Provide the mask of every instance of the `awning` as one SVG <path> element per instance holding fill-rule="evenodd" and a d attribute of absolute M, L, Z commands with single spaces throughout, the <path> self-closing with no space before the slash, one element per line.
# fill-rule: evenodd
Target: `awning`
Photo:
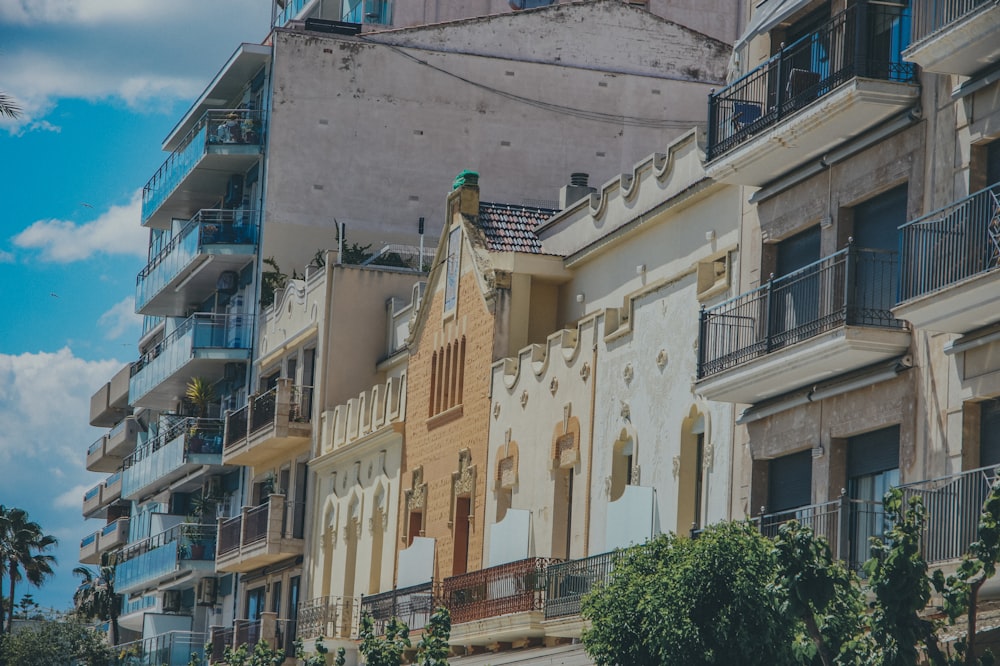
<path fill-rule="evenodd" d="M 735 45 L 734 50 L 742 47 L 758 35 L 768 32 L 792 15 L 810 4 L 813 0 L 762 0 L 755 5 L 753 13 L 743 34 Z"/>

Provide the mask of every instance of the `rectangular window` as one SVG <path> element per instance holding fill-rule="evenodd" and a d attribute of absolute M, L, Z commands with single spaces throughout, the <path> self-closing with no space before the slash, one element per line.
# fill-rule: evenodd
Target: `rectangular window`
<path fill-rule="evenodd" d="M 787 511 L 811 504 L 812 472 L 812 459 L 810 449 L 800 452 L 773 459 L 769 463 L 767 512 L 772 514 Z"/>
<path fill-rule="evenodd" d="M 461 227 L 456 227 L 450 231 L 448 239 L 448 251 L 446 272 L 444 314 L 449 313 L 455 309 L 457 301 L 460 264 L 461 244 Z"/>

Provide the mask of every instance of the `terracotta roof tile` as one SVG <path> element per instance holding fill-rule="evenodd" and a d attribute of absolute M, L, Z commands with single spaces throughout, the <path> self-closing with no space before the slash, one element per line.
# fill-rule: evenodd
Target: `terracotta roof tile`
<path fill-rule="evenodd" d="M 555 210 L 498 203 L 480 202 L 478 226 L 482 229 L 486 238 L 489 250 L 498 252 L 509 251 L 543 254 L 541 243 L 535 232 L 537 225 L 559 212 Z"/>

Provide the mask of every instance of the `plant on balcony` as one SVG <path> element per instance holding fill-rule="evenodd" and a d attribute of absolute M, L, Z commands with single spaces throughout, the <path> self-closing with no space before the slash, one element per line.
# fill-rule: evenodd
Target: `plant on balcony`
<path fill-rule="evenodd" d="M 287 274 L 282 272 L 274 257 L 264 258 L 263 263 L 267 268 L 261 271 L 260 277 L 261 281 L 261 289 L 260 304 L 262 308 L 267 307 L 273 304 L 276 292 L 281 289 L 284 289 L 287 284 L 288 278 Z"/>
<path fill-rule="evenodd" d="M 314 653 L 310 655 L 306 655 L 301 638 L 297 637 L 294 642 L 295 652 L 296 658 L 300 660 L 303 666 L 327 666 L 326 655 L 330 652 L 323 642 L 324 638 L 321 636 L 315 639 L 314 648 Z M 346 660 L 346 648 L 340 647 L 337 651 L 334 662 L 334 666 L 345 666 Z"/>
<path fill-rule="evenodd" d="M 432 615 L 424 629 L 422 637 L 417 646 L 417 666 L 449 666 L 448 656 L 450 649 L 449 643 L 451 627 L 451 620 L 449 610 L 444 607 L 438 607 Z"/>
<path fill-rule="evenodd" d="M 274 666 L 285 663 L 285 650 L 272 648 L 266 640 L 262 639 L 251 647 L 246 644 L 241 645 L 235 649 L 230 646 L 226 647 L 222 661 L 228 666 Z"/>

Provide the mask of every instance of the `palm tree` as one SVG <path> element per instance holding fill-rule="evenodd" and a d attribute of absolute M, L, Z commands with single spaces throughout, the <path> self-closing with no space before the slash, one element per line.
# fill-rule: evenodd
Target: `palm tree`
<path fill-rule="evenodd" d="M 5 116 L 12 119 L 15 119 L 19 117 L 21 113 L 21 108 L 11 96 L 0 91 L 0 116 Z"/>
<path fill-rule="evenodd" d="M 23 580 L 37 587 L 41 585 L 45 578 L 53 574 L 52 566 L 55 562 L 55 557 L 45 553 L 58 544 L 56 537 L 44 534 L 39 524 L 29 520 L 27 512 L 21 509 L 0 507 L 0 558 L 10 584 L 9 595 L 12 601 L 15 597 L 16 584 Z M 13 614 L 13 608 L 7 618 L 7 631 L 11 631 Z"/>
<path fill-rule="evenodd" d="M 204 418 L 207 414 L 210 404 L 215 401 L 216 397 L 214 386 L 209 380 L 202 377 L 192 377 L 187 384 L 185 395 L 188 401 L 198 409 L 198 418 Z"/>
<path fill-rule="evenodd" d="M 116 593 L 114 585 L 115 579 L 115 566 L 103 562 L 98 572 L 86 567 L 77 567 L 73 569 L 73 574 L 81 577 L 81 582 L 73 596 L 74 607 L 78 616 L 87 620 L 96 619 L 110 623 L 111 633 L 113 645 L 119 645 L 119 628 L 118 619 L 121 607 L 121 596 Z"/>

